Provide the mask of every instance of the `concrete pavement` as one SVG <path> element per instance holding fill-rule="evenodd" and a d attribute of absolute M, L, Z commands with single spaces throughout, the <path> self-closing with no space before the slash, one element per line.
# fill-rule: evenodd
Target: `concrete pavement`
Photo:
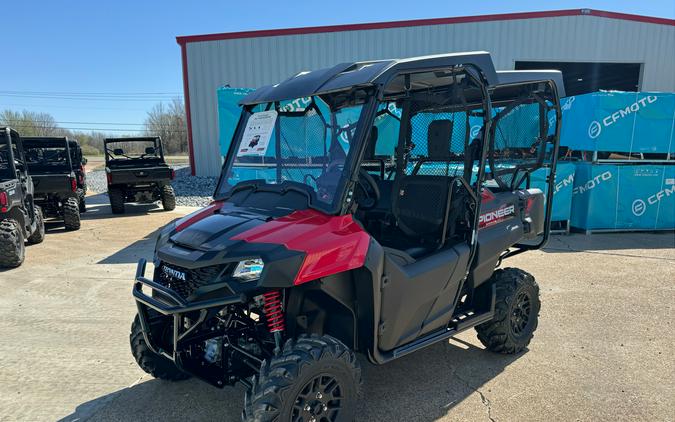
<path fill-rule="evenodd" d="M 672 232 L 656 234 L 613 234 L 554 236 L 547 250 L 523 254 L 506 262 L 504 266 L 518 266 L 534 274 L 541 286 L 542 306 L 539 327 L 528 351 L 516 356 L 501 356 L 484 351 L 473 331 L 378 368 L 363 361 L 365 380 L 363 398 L 359 404 L 359 421 L 438 421 L 673 420 L 672 408 L 675 403 L 675 380 L 673 308 L 675 301 L 675 236 Z M 50 225 L 45 243 L 28 247 L 25 265 L 17 269 L 0 272 L 0 420 L 116 421 L 121 420 L 239 420 L 244 391 L 241 387 L 219 390 L 195 380 L 173 383 L 154 380 L 137 367 L 128 348 L 129 326 L 135 312 L 130 290 L 136 260 L 151 257 L 156 229 L 190 211 L 186 208 L 167 213 L 151 206 L 130 206 L 128 215 L 111 217 L 104 194 L 92 199 L 80 231 L 66 233 L 57 225 Z"/>

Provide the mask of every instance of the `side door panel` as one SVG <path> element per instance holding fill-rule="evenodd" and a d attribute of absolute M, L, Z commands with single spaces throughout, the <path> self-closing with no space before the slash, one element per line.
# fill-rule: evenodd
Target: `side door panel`
<path fill-rule="evenodd" d="M 460 245 L 439 252 L 410 264 L 404 265 L 389 251 L 385 250 L 384 280 L 382 286 L 382 306 L 379 327 L 379 345 L 381 350 L 389 350 L 414 340 L 422 334 L 447 325 L 453 310 L 455 299 L 468 264 L 469 248 L 465 245 Z"/>

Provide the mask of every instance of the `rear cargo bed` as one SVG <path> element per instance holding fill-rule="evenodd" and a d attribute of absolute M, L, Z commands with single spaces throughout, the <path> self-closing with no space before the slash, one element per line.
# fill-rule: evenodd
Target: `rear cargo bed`
<path fill-rule="evenodd" d="M 158 166 L 160 167 L 153 167 L 130 169 L 110 169 L 110 181 L 112 185 L 127 184 L 148 183 L 162 181 L 169 181 L 171 178 L 171 169 L 168 167 Z"/>

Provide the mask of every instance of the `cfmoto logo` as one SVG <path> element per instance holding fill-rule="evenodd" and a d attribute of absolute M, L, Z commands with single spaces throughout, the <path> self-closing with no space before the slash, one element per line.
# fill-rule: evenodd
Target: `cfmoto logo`
<path fill-rule="evenodd" d="M 588 129 L 588 136 L 592 139 L 593 139 L 597 138 L 600 134 L 602 130 L 602 128 L 601 124 L 597 121 L 593 121 L 590 125 Z"/>
<path fill-rule="evenodd" d="M 584 183 L 578 186 L 573 188 L 573 194 L 584 194 L 585 192 L 595 188 L 597 186 L 603 182 L 610 180 L 612 177 L 612 173 L 609 171 L 607 171 L 599 175 L 598 175 Z"/>
<path fill-rule="evenodd" d="M 632 204 L 632 211 L 635 216 L 639 216 L 643 215 L 646 211 L 648 206 L 655 205 L 665 198 L 669 198 L 671 195 L 675 195 L 675 185 L 665 188 L 649 196 L 646 201 L 640 199 L 636 199 Z"/>
<path fill-rule="evenodd" d="M 561 109 L 562 111 L 566 111 L 571 109 L 574 101 L 575 101 L 576 97 L 572 96 L 573 97 L 569 97 L 566 102 L 562 105 Z"/>
<path fill-rule="evenodd" d="M 483 126 L 476 125 L 472 127 L 471 128 L 470 134 L 471 138 L 476 138 L 478 135 L 482 127 Z"/>
<path fill-rule="evenodd" d="M 646 210 L 646 203 L 641 199 L 636 199 L 632 204 L 632 211 L 635 216 L 641 216 Z"/>
<path fill-rule="evenodd" d="M 658 97 L 650 95 L 639 99 L 633 103 L 621 109 L 619 109 L 606 116 L 599 121 L 592 121 L 588 130 L 588 135 L 592 140 L 598 137 L 602 131 L 602 127 L 608 127 L 614 124 L 621 119 L 637 112 L 658 100 Z"/>

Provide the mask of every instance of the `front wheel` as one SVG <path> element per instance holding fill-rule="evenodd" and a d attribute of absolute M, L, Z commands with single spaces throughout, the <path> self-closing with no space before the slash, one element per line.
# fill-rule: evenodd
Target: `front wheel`
<path fill-rule="evenodd" d="M 131 326 L 130 341 L 130 345 L 132 354 L 137 363 L 142 370 L 156 378 L 172 381 L 180 381 L 190 378 L 189 374 L 183 372 L 170 360 L 163 356 L 154 353 L 148 346 L 143 335 L 139 317 L 136 316 Z"/>
<path fill-rule="evenodd" d="M 353 421 L 361 382 L 361 370 L 353 352 L 338 340 L 329 336 L 304 336 L 287 341 L 281 353 L 262 364 L 259 376 L 254 378 L 252 389 L 246 392 L 244 412 L 241 419 L 245 422 L 261 422 L 284 421 L 312 422 L 325 421 L 334 422 Z"/>
<path fill-rule="evenodd" d="M 494 352 L 506 354 L 513 354 L 518 353 L 525 349 L 532 339 L 538 324 L 538 316 L 540 308 L 539 288 L 533 276 L 525 271 L 515 268 L 508 268 L 495 271 L 492 277 L 493 281 L 496 285 L 496 298 L 494 319 L 476 327 L 478 338 L 488 349 Z"/>
<path fill-rule="evenodd" d="M 77 198 L 71 197 L 66 200 L 63 206 L 63 214 L 65 229 L 69 231 L 79 230 L 81 225 L 80 218 L 79 206 L 79 202 Z"/>

